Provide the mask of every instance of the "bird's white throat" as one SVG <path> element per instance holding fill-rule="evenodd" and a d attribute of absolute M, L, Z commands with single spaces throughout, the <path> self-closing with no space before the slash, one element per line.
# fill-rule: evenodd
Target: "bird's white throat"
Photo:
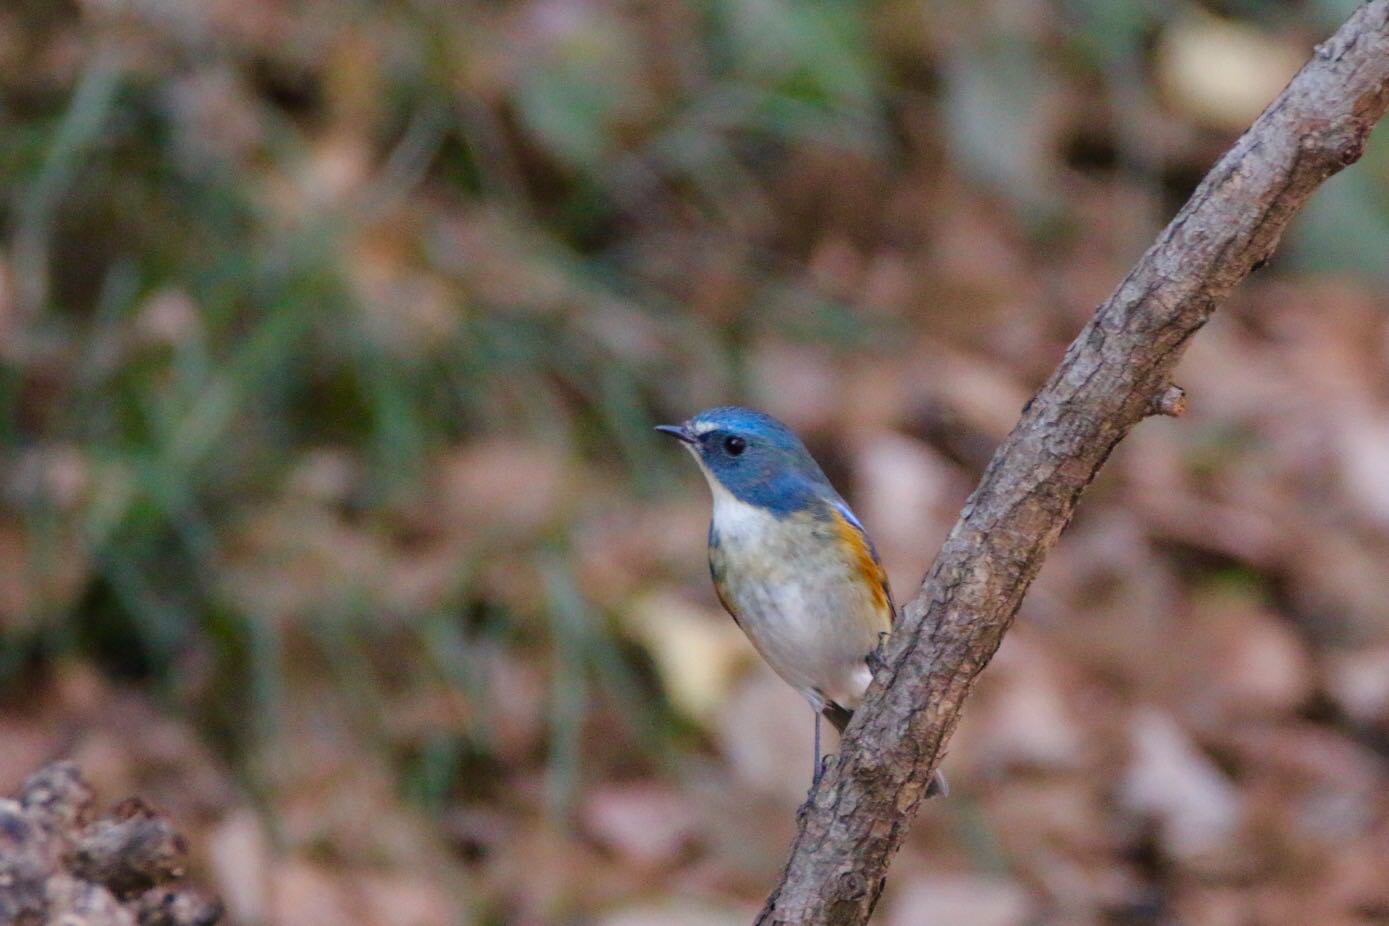
<path fill-rule="evenodd" d="M 710 488 L 713 500 L 712 520 L 721 539 L 739 541 L 752 540 L 762 535 L 770 528 L 774 526 L 777 519 L 769 512 L 739 499 L 721 483 L 705 465 L 694 448 L 690 448 Z"/>

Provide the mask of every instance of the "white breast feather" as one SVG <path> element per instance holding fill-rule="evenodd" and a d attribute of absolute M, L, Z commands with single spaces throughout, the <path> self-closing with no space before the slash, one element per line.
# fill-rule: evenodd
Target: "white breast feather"
<path fill-rule="evenodd" d="M 706 470 L 695 452 L 713 495 L 713 520 L 722 548 L 735 559 L 751 550 L 761 548 L 788 568 L 763 575 L 767 583 L 756 593 L 737 581 L 732 593 L 742 627 L 777 673 L 803 693 L 818 708 L 826 696 L 848 707 L 856 707 L 871 677 L 863 657 L 876 645 L 880 628 L 876 620 L 864 620 L 861 612 L 867 600 L 846 580 L 850 564 L 836 557 L 821 559 L 794 538 L 802 528 L 737 498 Z"/>
<path fill-rule="evenodd" d="M 734 541 L 751 541 L 763 534 L 773 526 L 777 518 L 767 511 L 740 500 L 727 489 L 711 480 L 714 507 L 713 518 L 721 537 Z"/>

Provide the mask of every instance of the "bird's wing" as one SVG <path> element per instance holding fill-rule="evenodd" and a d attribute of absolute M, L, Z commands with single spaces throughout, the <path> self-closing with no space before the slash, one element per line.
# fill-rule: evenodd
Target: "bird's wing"
<path fill-rule="evenodd" d="M 887 610 L 890 625 L 896 621 L 896 610 L 892 598 L 887 576 L 876 550 L 861 523 L 846 503 L 837 499 L 831 502 L 831 517 L 841 541 L 851 553 L 853 562 L 872 591 L 875 605 L 881 610 Z"/>

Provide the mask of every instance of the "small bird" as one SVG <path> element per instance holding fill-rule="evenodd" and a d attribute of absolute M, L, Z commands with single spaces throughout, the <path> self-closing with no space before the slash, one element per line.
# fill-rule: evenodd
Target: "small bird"
<path fill-rule="evenodd" d="M 734 406 L 704 410 L 682 424 L 656 427 L 681 441 L 699 464 L 713 495 L 713 510 L 708 536 L 709 565 L 718 599 L 775 672 L 808 700 L 815 712 L 815 763 L 811 784 L 818 783 L 821 769 L 820 722 L 822 715 L 843 733 L 873 676 L 870 661 L 896 618 L 885 572 L 865 529 L 798 438 L 785 424 L 762 412 Z M 946 782 L 938 772 L 927 795 L 946 793 Z"/>

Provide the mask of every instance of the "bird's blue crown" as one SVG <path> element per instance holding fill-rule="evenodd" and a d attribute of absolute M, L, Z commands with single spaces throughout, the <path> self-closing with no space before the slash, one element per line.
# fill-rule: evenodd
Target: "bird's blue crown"
<path fill-rule="evenodd" d="M 783 515 L 818 507 L 823 501 L 836 501 L 840 498 L 801 441 L 786 425 L 767 414 L 738 406 L 724 406 L 700 412 L 680 427 L 667 429 L 690 445 L 711 475 L 740 501 Z"/>

